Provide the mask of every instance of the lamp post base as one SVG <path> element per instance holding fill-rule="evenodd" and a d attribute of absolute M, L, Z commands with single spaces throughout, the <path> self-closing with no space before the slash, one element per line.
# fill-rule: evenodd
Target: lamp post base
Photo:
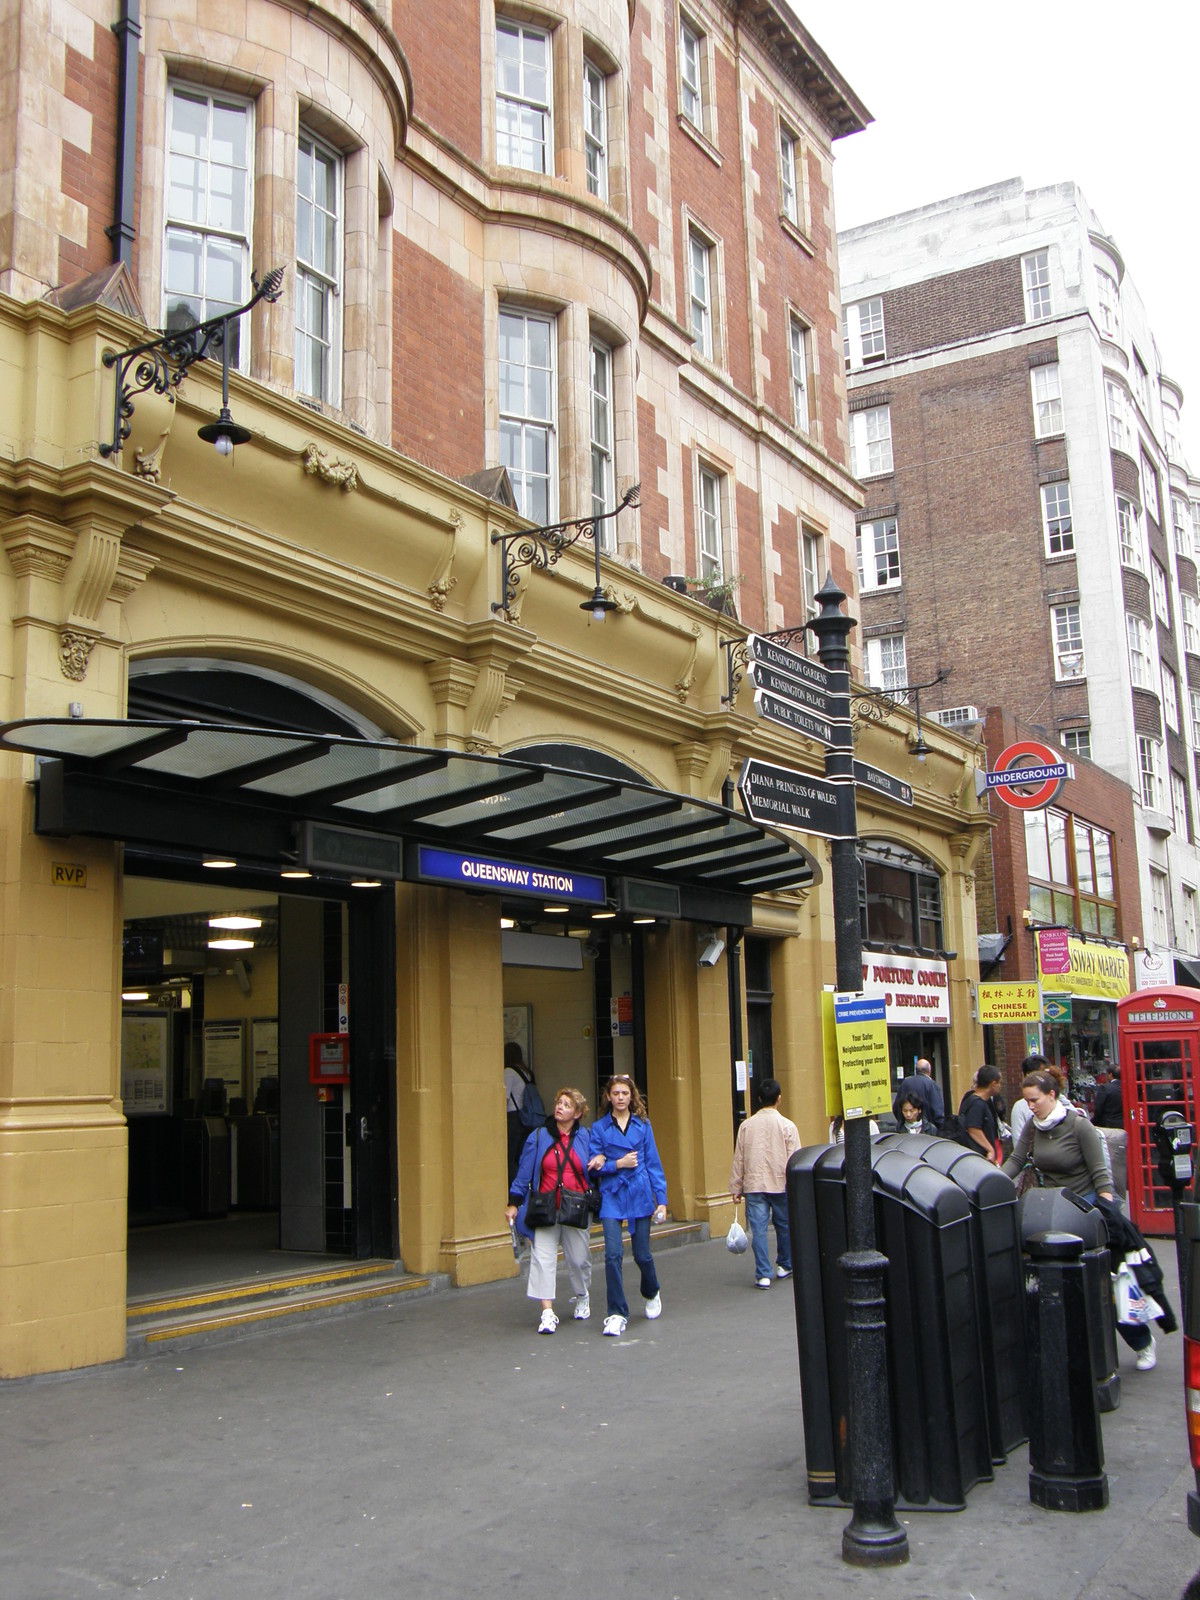
<path fill-rule="evenodd" d="M 842 1532 L 842 1558 L 847 1564 L 862 1567 L 900 1566 L 910 1560 L 907 1531 L 897 1524 L 888 1507 L 880 1509 L 878 1519 L 867 1512 L 854 1518 Z"/>

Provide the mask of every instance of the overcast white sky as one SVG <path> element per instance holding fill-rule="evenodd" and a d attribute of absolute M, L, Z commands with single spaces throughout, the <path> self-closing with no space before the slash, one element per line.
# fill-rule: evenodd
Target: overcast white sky
<path fill-rule="evenodd" d="M 1119 247 L 1146 306 L 1165 371 L 1184 386 L 1183 439 L 1192 472 L 1200 471 L 1200 321 L 1195 304 L 1200 261 L 1200 0 L 1141 0 L 1135 7 L 1106 0 L 1036 0 L 1035 4 L 1006 5 L 964 0 L 790 0 L 794 10 L 876 118 L 867 130 L 834 143 L 836 223 L 842 229 L 1018 175 L 1028 188 L 1074 179 Z"/>

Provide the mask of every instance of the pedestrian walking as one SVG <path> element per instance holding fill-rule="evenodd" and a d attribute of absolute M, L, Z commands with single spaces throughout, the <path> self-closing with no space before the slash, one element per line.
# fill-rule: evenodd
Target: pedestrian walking
<path fill-rule="evenodd" d="M 901 1081 L 893 1102 L 893 1110 L 896 1120 L 900 1120 L 899 1103 L 900 1097 L 905 1094 L 915 1094 L 935 1123 L 940 1123 L 944 1115 L 944 1103 L 941 1090 L 932 1075 L 932 1065 L 926 1057 L 916 1060 L 914 1073 L 907 1076 Z"/>
<path fill-rule="evenodd" d="M 984 1065 L 977 1070 L 973 1087 L 965 1094 L 959 1110 L 959 1116 L 966 1132 L 988 1161 L 998 1165 L 1001 1157 L 998 1123 L 991 1102 L 999 1088 L 1000 1074 L 996 1066 Z"/>
<path fill-rule="evenodd" d="M 929 1115 L 922 1101 L 913 1093 L 907 1093 L 898 1097 L 897 1103 L 899 1115 L 898 1131 L 913 1135 L 922 1134 L 937 1135 L 939 1127 Z"/>
<path fill-rule="evenodd" d="M 523 1146 L 515 1179 L 511 1186 L 506 1216 L 520 1234 L 533 1240 L 526 1296 L 542 1301 L 538 1333 L 552 1335 L 560 1322 L 555 1310 L 557 1255 L 561 1247 L 574 1300 L 573 1318 L 584 1321 L 590 1317 L 589 1291 L 592 1270 L 589 1243 L 590 1207 L 588 1201 L 589 1132 L 581 1123 L 588 1110 L 586 1099 L 578 1089 L 564 1088 L 556 1094 L 553 1112 L 542 1127 L 530 1132 Z"/>
<path fill-rule="evenodd" d="M 661 1316 L 662 1300 L 649 1241 L 651 1220 L 662 1222 L 666 1216 L 666 1183 L 644 1102 L 633 1080 L 623 1073 L 611 1076 L 601 1095 L 601 1114 L 590 1130 L 590 1169 L 599 1175 L 600 1217 L 604 1237 L 606 1292 L 606 1314 L 602 1333 L 620 1338 L 626 1330 L 629 1312 L 623 1286 L 623 1223 L 628 1225 L 634 1260 L 640 1270 L 640 1287 L 647 1319 Z"/>
<path fill-rule="evenodd" d="M 730 1176 L 730 1191 L 735 1203 L 745 1196 L 747 1221 L 751 1237 L 757 1288 L 769 1289 L 772 1281 L 767 1232 L 768 1217 L 774 1225 L 776 1244 L 775 1278 L 790 1278 L 792 1269 L 786 1195 L 786 1168 L 789 1157 L 801 1147 L 797 1127 L 778 1110 L 782 1086 L 773 1078 L 766 1078 L 759 1086 L 760 1109 L 742 1123 L 738 1130 Z"/>

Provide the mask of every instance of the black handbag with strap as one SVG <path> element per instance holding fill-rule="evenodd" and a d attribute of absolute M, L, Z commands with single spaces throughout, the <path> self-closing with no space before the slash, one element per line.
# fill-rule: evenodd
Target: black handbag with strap
<path fill-rule="evenodd" d="M 555 1152 L 558 1162 L 558 1174 L 555 1189 L 544 1191 L 532 1189 L 526 1204 L 525 1223 L 529 1229 L 552 1226 L 556 1223 L 569 1227 L 585 1229 L 590 1226 L 591 1214 L 590 1195 L 588 1190 L 579 1191 L 565 1188 L 562 1181 L 567 1158 L 556 1141 Z"/>

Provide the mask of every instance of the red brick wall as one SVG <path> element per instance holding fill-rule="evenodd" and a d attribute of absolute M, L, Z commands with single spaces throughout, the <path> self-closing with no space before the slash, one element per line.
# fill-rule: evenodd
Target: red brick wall
<path fill-rule="evenodd" d="M 483 307 L 481 294 L 452 270 L 396 233 L 393 242 L 394 325 L 393 348 L 393 447 L 448 475 L 457 476 L 484 469 Z M 436 345 L 436 359 L 430 359 L 431 337 Z"/>
<path fill-rule="evenodd" d="M 1020 257 L 1014 256 L 904 286 L 883 295 L 886 350 L 889 359 L 955 342 L 963 338 L 1025 323 Z"/>
<path fill-rule="evenodd" d="M 783 512 L 769 532 L 771 545 L 778 559 L 779 569 L 775 583 L 775 597 L 783 607 L 781 627 L 797 627 L 804 621 L 803 584 L 799 553 L 799 520 L 794 514 Z"/>
<path fill-rule="evenodd" d="M 1083 758 L 1071 756 L 1075 777 L 1065 783 L 1053 806 L 1112 834 L 1114 883 L 1119 937 L 1128 946 L 1133 937 L 1142 938 L 1133 798 L 1128 785 Z M 1025 925 L 1022 914 L 1029 906 L 1029 876 L 1026 858 L 1024 813 L 993 797 L 989 807 L 998 824 L 991 837 L 991 873 L 998 931 L 1013 933 L 1001 965 L 989 981 L 1034 981 L 1037 977 L 1034 933 Z M 1018 739 L 1036 737 L 1035 732 L 995 705 L 988 710 L 984 733 L 990 767 L 1004 748 Z M 995 1064 L 1005 1069 L 1007 1098 L 1011 1101 L 1019 1085 L 1018 1068 L 1025 1051 L 1022 1028 L 995 1029 L 999 1047 Z"/>
<path fill-rule="evenodd" d="M 854 393 L 855 404 L 890 403 L 895 473 L 866 483 L 868 511 L 894 511 L 898 520 L 902 581 L 900 591 L 861 596 L 862 634 L 890 622 L 905 628 L 910 681 L 930 680 L 944 664 L 953 667 L 951 680 L 921 698 L 923 711 L 963 704 L 1002 704 L 1018 717 L 1051 726 L 1058 711 L 1056 697 L 1077 692 L 1054 687 L 1048 595 L 1077 585 L 1074 559 L 1046 560 L 1041 515 L 1040 480 L 1063 463 L 1061 441 L 1040 444 L 1034 439 L 1028 347 L 968 358 Z"/>
<path fill-rule="evenodd" d="M 482 89 L 480 67 L 480 16 L 478 0 L 440 0 L 433 6 L 422 0 L 393 0 L 393 27 L 409 62 L 413 79 L 412 113 L 472 159 L 481 160 Z"/>
<path fill-rule="evenodd" d="M 809 191 L 815 256 L 811 256 L 779 220 L 781 208 L 778 154 L 778 131 L 774 105 L 761 93 L 752 104 L 751 115 L 758 142 L 751 147 L 754 172 L 758 176 L 757 219 L 761 231 L 757 256 L 765 272 L 759 286 L 760 304 L 768 321 L 762 347 L 771 371 L 764 384 L 764 403 L 789 426 L 793 425 L 791 384 L 789 306 L 810 326 L 810 345 L 818 353 L 819 371 L 810 373 L 810 407 L 820 425 L 821 446 L 837 461 L 844 461 L 844 446 L 836 430 L 842 401 L 834 385 L 834 363 L 830 353 L 832 275 L 825 264 L 830 241 L 824 218 L 830 200 L 820 175 L 820 161 L 815 155 L 806 155 L 806 179 Z"/>
<path fill-rule="evenodd" d="M 114 221 L 117 149 L 118 42 L 111 30 L 96 23 L 94 29 L 93 56 L 91 60 L 68 46 L 65 50 L 65 99 L 88 110 L 92 119 L 91 150 L 83 150 L 64 141 L 62 149 L 62 193 L 82 205 L 87 209 L 87 239 L 84 245 L 62 236 L 59 242 L 59 284 L 68 284 L 109 264 L 113 258 L 113 248 L 104 230 Z"/>
<path fill-rule="evenodd" d="M 746 250 L 739 153 L 739 118 L 734 65 L 722 51 L 714 48 L 712 56 L 720 169 L 671 116 L 669 142 L 671 173 L 672 226 L 675 234 L 676 294 L 680 321 L 686 324 L 688 301 L 688 252 L 681 211 L 684 205 L 701 229 L 721 245 L 720 285 L 713 284 L 713 298 L 721 297 L 718 309 L 720 364 L 738 391 L 750 393 L 751 378 Z M 673 27 L 668 34 L 668 81 L 674 86 L 676 37 Z"/>

